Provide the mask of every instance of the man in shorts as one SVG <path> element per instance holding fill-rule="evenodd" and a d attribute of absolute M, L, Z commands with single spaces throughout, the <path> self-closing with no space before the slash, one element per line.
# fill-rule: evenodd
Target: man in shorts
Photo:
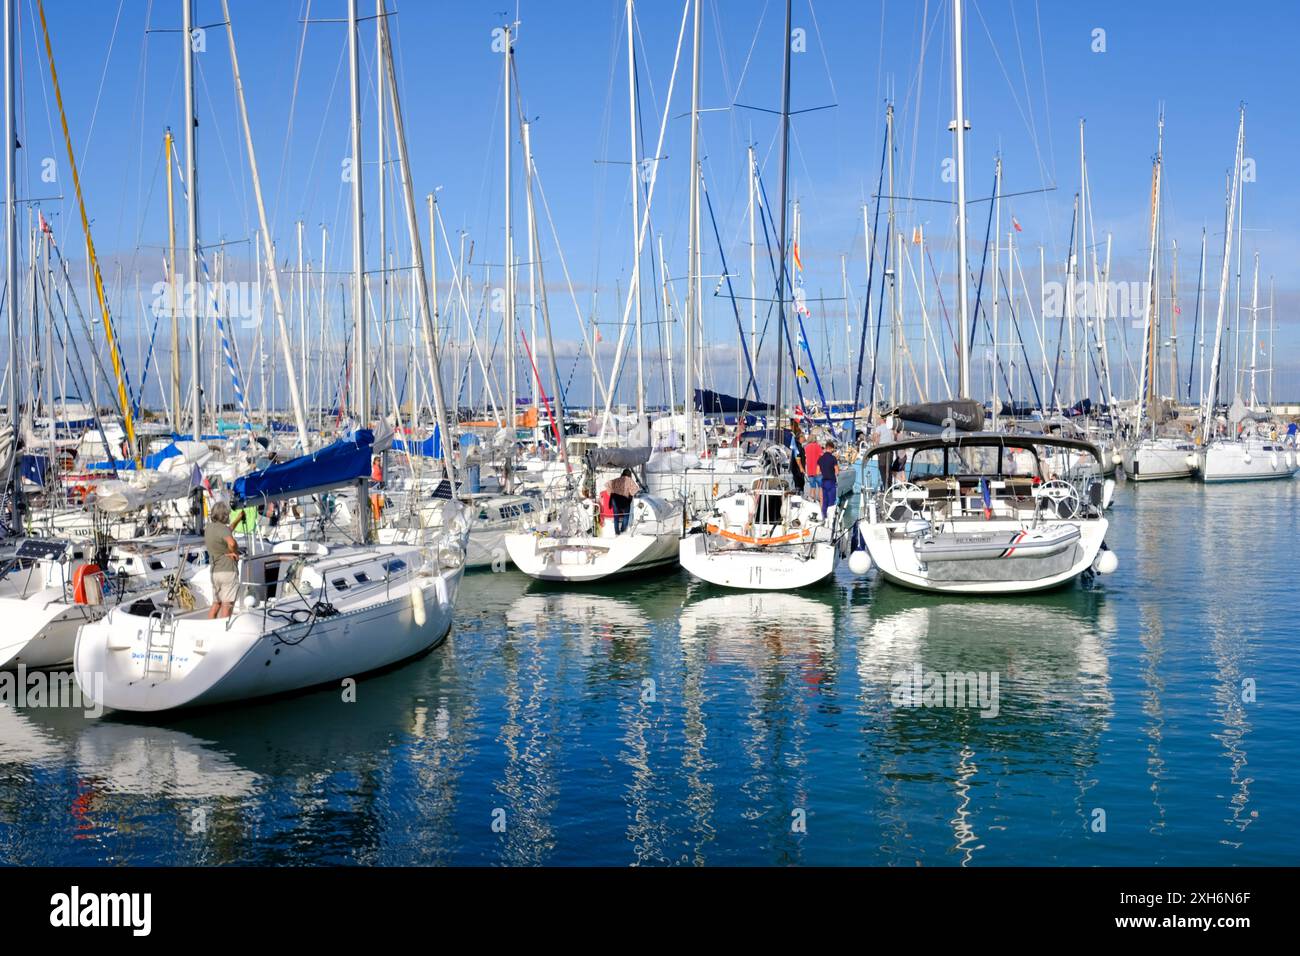
<path fill-rule="evenodd" d="M 233 611 L 238 589 L 238 567 L 239 549 L 230 526 L 230 508 L 226 503 L 220 502 L 213 506 L 204 533 L 204 541 L 209 556 L 213 595 L 208 619 L 229 617 Z"/>

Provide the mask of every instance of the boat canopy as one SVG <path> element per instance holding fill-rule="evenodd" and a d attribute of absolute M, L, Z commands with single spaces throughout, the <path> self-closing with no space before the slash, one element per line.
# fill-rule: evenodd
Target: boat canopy
<path fill-rule="evenodd" d="M 1088 441 L 1052 435 L 1002 432 L 976 432 L 942 436 L 938 435 L 876 445 L 866 448 L 864 461 L 882 455 L 893 455 L 900 452 L 912 453 L 935 448 L 963 449 L 987 447 L 1016 449 L 1046 447 L 1062 448 L 1083 452 L 1092 456 L 1100 466 L 1102 462 L 1102 456 L 1097 446 Z"/>
<path fill-rule="evenodd" d="M 352 439 L 338 441 L 311 454 L 275 464 L 236 479 L 233 486 L 233 496 L 236 502 L 266 501 L 303 496 L 331 489 L 370 476 L 374 437 L 371 430 L 359 429 Z"/>
<path fill-rule="evenodd" d="M 587 460 L 592 468 L 631 468 L 643 466 L 649 461 L 651 454 L 651 448 L 647 446 L 624 448 L 610 447 L 594 448 L 587 452 Z"/>

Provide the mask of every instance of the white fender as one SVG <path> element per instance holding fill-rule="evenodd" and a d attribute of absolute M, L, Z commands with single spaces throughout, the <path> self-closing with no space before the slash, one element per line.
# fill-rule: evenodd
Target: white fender
<path fill-rule="evenodd" d="M 427 619 L 424 597 L 424 590 L 422 586 L 417 584 L 411 588 L 410 596 L 414 621 L 417 627 L 423 627 Z"/>
<path fill-rule="evenodd" d="M 849 559 L 849 567 L 852 573 L 860 576 L 865 575 L 871 570 L 872 562 L 869 552 L 863 550 L 851 552 Z"/>

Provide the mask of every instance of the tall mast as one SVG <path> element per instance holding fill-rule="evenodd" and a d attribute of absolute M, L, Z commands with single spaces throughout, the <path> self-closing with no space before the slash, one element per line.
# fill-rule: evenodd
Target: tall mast
<path fill-rule="evenodd" d="M 523 122 L 521 131 L 525 168 L 525 192 L 528 223 L 528 253 L 530 261 L 535 264 L 539 280 L 538 284 L 542 308 L 543 324 L 547 340 L 547 350 L 552 393 L 551 400 L 561 460 L 569 467 L 569 457 L 563 424 L 565 415 L 564 401 L 546 297 L 544 276 L 536 218 L 533 189 L 535 171 L 530 141 L 530 125 Z M 532 365 L 536 368 L 538 347 L 535 329 L 535 316 L 534 312 L 534 330 L 530 346 L 533 358 Z M 536 389 L 544 395 L 545 390 L 539 380 L 535 384 Z M 540 373 L 535 377 L 540 380 Z"/>
<path fill-rule="evenodd" d="M 750 362 L 757 362 L 757 302 L 756 279 L 756 215 L 755 202 L 757 185 L 755 179 L 755 156 L 753 144 L 747 147 L 748 167 L 748 202 L 750 265 L 750 308 L 751 314 L 749 346 Z M 742 392 L 738 396 L 743 398 L 746 393 Z"/>
<path fill-rule="evenodd" d="M 176 285 L 177 278 L 176 261 L 176 229 L 174 203 L 174 173 L 173 158 L 174 140 L 169 126 L 165 134 L 165 156 L 167 188 L 169 253 L 167 263 L 168 306 L 171 322 L 171 422 L 173 431 L 179 433 L 182 418 L 181 405 L 181 371 L 178 299 Z"/>
<path fill-rule="evenodd" d="M 391 352 L 389 313 L 390 303 L 386 225 L 386 159 L 385 136 L 385 98 L 383 77 L 382 32 L 376 29 L 376 86 L 377 108 L 376 139 L 378 177 L 377 193 L 378 217 L 379 297 L 378 305 L 379 315 L 381 363 L 385 375 L 390 374 Z M 376 0 L 376 17 L 384 16 L 384 0 Z M 397 413 L 397 408 L 389 408 L 388 412 Z M 396 403 L 395 394 L 391 402 Z"/>
<path fill-rule="evenodd" d="M 19 336 L 17 282 L 17 248 L 15 153 L 15 13 L 13 0 L 5 0 L 5 162 L 6 192 L 5 221 L 6 265 L 6 298 L 5 305 L 9 326 L 9 345 L 6 399 L 12 434 L 10 477 L 15 476 L 14 463 L 20 434 L 17 385 Z M 17 531 L 21 526 L 20 477 L 14 483 L 14 492 L 11 499 L 12 527 Z"/>
<path fill-rule="evenodd" d="M 188 233 L 187 258 L 188 281 L 185 299 L 190 310 L 190 373 L 191 377 L 190 416 L 194 440 L 199 440 L 202 433 L 201 382 L 201 333 L 200 304 L 205 298 L 198 293 L 198 243 L 196 161 L 196 118 L 194 92 L 193 49 L 193 0 L 182 0 L 184 57 L 183 62 L 185 106 L 186 196 Z"/>
<path fill-rule="evenodd" d="M 777 361 L 775 399 L 775 438 L 781 441 L 782 396 L 785 328 L 786 324 L 785 299 L 785 280 L 787 267 L 786 246 L 786 215 L 788 180 L 790 80 L 791 56 L 791 0 L 786 0 L 783 40 L 783 54 L 779 210 L 777 294 L 778 318 L 776 357 Z"/>
<path fill-rule="evenodd" d="M 1248 343 L 1251 358 L 1249 367 L 1250 377 L 1249 406 L 1253 409 L 1258 405 L 1257 379 L 1258 331 L 1257 327 L 1259 288 L 1259 255 L 1257 250 L 1254 255 L 1254 263 L 1251 305 L 1252 322 L 1250 339 Z"/>
<path fill-rule="evenodd" d="M 303 402 L 293 358 L 290 333 L 285 317 L 284 299 L 280 287 L 276 257 L 266 213 L 242 81 L 227 0 L 222 0 L 223 17 L 226 22 L 232 72 L 240 118 L 248 159 L 262 242 L 261 249 L 269 277 L 278 334 L 300 446 L 305 455 L 309 446 Z M 274 400 L 275 374 L 273 365 L 271 380 L 273 404 Z M 306 363 L 305 353 L 300 359 Z"/>
<path fill-rule="evenodd" d="M 517 389 L 516 383 L 515 330 L 515 269 L 512 228 L 512 73 L 513 39 L 511 26 L 506 24 L 503 79 L 504 123 L 503 127 L 504 173 L 505 251 L 504 263 L 505 287 L 505 345 L 507 392 L 506 424 L 510 438 L 507 448 L 508 462 L 506 474 L 506 492 L 513 491 L 513 453 L 515 441 Z"/>
<path fill-rule="evenodd" d="M 370 371 L 367 364 L 368 344 L 364 282 L 364 255 L 361 162 L 361 139 L 357 0 L 348 0 L 348 40 L 350 79 L 350 119 L 353 249 L 352 309 L 355 323 L 352 356 L 354 412 L 360 425 L 369 423 L 371 411 L 370 388 Z"/>
<path fill-rule="evenodd" d="M 1220 281 L 1214 346 L 1209 381 L 1202 409 L 1203 416 L 1202 433 L 1204 443 L 1209 443 L 1219 382 L 1224 319 L 1227 303 L 1231 265 L 1232 239 L 1232 228 L 1237 211 L 1236 201 L 1238 195 L 1237 180 L 1240 175 L 1244 149 L 1244 105 L 1239 111 L 1239 125 L 1231 183 L 1229 187 L 1222 267 Z"/>
<path fill-rule="evenodd" d="M 390 40 L 381 3 L 378 27 L 382 36 L 383 59 L 386 71 L 391 117 L 400 174 L 401 192 L 406 216 L 411 253 L 417 275 L 418 306 L 426 329 L 425 352 L 430 374 L 435 417 L 440 432 L 443 467 L 452 489 L 457 485 L 452 433 L 441 381 L 441 363 L 436 336 L 432 330 L 433 312 L 429 297 L 430 286 L 418 229 L 418 223 L 401 102 L 398 90 Z"/>
<path fill-rule="evenodd" d="M 693 52 L 690 151 L 690 183 L 688 213 L 688 242 L 687 297 L 684 321 L 684 411 L 685 433 L 684 450 L 688 452 L 695 450 L 695 412 L 694 408 L 695 368 L 693 353 L 697 303 L 696 290 L 699 280 L 696 264 L 699 241 L 699 185 L 698 178 L 699 156 L 699 112 L 701 57 L 701 8 L 703 0 L 695 0 L 693 15 Z"/>
<path fill-rule="evenodd" d="M 645 394 L 643 348 L 643 325 L 641 281 L 640 203 L 639 199 L 641 170 L 638 146 L 636 64 L 634 34 L 634 0 L 626 1 L 628 69 L 629 121 L 631 168 L 632 220 L 634 261 L 633 282 L 636 316 L 637 380 L 637 411 L 639 424 L 645 417 Z"/>
<path fill-rule="evenodd" d="M 967 127 L 964 110 L 963 33 L 963 0 L 953 0 L 955 105 L 956 118 L 949 127 L 956 133 L 955 150 L 957 196 L 958 264 L 957 268 L 959 324 L 958 375 L 958 395 L 965 398 L 970 394 L 969 331 L 969 314 L 967 270 L 965 151 L 964 137 Z"/>
<path fill-rule="evenodd" d="M 437 223 L 436 203 L 437 205 L 436 192 L 429 192 L 426 197 L 428 210 L 430 237 L 429 241 L 430 259 L 430 268 L 429 291 L 433 316 L 432 321 L 432 331 L 436 338 L 440 333 L 440 316 L 438 290 Z M 422 388 L 421 377 L 417 375 L 415 380 L 418 397 Z M 416 403 L 417 412 L 415 418 L 418 423 L 419 410 L 423 405 L 422 399 Z"/>
<path fill-rule="evenodd" d="M 1178 335 L 1178 246 L 1176 238 L 1172 243 L 1172 262 L 1170 280 L 1171 295 L 1170 312 L 1170 336 L 1169 377 L 1170 397 L 1176 404 L 1178 393 L 1178 353 L 1177 349 Z"/>
<path fill-rule="evenodd" d="M 1205 393 L 1205 336 L 1204 313 L 1207 231 L 1203 226 L 1202 235 L 1200 266 L 1198 274 L 1197 309 L 1196 323 L 1199 330 L 1199 340 L 1197 344 L 1199 364 L 1198 402 L 1203 402 Z"/>

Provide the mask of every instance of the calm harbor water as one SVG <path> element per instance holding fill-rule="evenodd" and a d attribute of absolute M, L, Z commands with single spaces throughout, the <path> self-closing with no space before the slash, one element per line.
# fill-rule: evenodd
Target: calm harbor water
<path fill-rule="evenodd" d="M 1300 482 L 1207 488 L 1187 482 L 1119 489 L 1108 540 L 1121 558 L 1121 569 L 1098 585 L 1012 601 L 921 596 L 842 570 L 828 587 L 798 595 L 725 593 L 697 586 L 681 573 L 578 592 L 543 589 L 516 572 L 467 576 L 452 637 L 426 658 L 359 684 L 354 704 L 334 690 L 159 722 L 87 717 L 70 710 L 0 707 L 0 861 L 12 864 L 514 864 L 1243 865 L 1300 863 L 1294 808 L 1300 804 L 1300 649 L 1294 640 Z M 896 707 L 896 675 L 919 666 L 926 672 L 992 672 L 1000 679 L 996 717 L 971 708 Z M 1242 701 L 1245 679 L 1256 681 L 1256 702 Z"/>

